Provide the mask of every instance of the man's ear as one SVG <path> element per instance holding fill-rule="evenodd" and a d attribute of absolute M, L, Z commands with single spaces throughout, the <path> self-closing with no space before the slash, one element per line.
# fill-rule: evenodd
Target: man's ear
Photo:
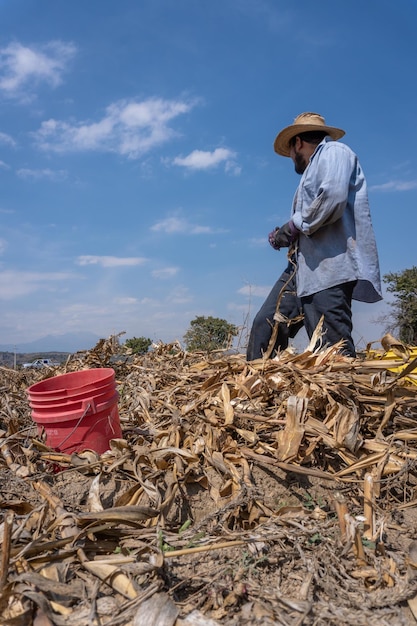
<path fill-rule="evenodd" d="M 297 151 L 299 151 L 301 149 L 303 142 L 299 136 L 296 136 L 295 138 L 295 142 L 294 146 Z"/>

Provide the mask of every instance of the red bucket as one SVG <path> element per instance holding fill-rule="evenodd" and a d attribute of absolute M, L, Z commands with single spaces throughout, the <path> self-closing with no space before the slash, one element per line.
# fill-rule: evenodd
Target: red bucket
<path fill-rule="evenodd" d="M 116 388 L 114 370 L 106 368 L 93 370 L 84 370 L 56 376 L 32 385 L 27 391 L 32 409 L 32 419 L 37 424 L 39 433 L 45 430 L 47 446 L 61 452 L 70 453 L 90 448 L 100 454 L 109 449 L 110 439 L 122 437 L 118 408 L 118 394 Z"/>
<path fill-rule="evenodd" d="M 115 373 L 113 369 L 109 368 L 97 368 L 95 369 L 83 370 L 49 378 L 39 382 L 31 386 L 28 391 L 31 400 L 62 400 L 68 398 L 73 398 L 93 392 L 95 394 L 99 389 L 112 388 L 115 384 Z"/>

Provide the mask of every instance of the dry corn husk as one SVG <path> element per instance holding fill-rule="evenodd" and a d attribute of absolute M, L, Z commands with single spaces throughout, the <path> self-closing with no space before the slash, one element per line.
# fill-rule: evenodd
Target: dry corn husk
<path fill-rule="evenodd" d="M 0 403 L 5 427 L 1 435 L 2 483 L 11 489 L 2 491 L 0 537 L 2 543 L 0 621 L 13 618 L 28 626 L 32 615 L 54 623 L 130 625 L 142 618 L 175 624 L 244 622 L 254 618 L 279 623 L 346 623 L 369 624 L 400 623 L 402 608 L 416 596 L 408 555 L 403 545 L 406 526 L 399 526 L 402 543 L 393 536 L 399 513 L 411 515 L 417 499 L 413 482 L 417 460 L 417 390 L 414 381 L 414 348 L 401 347 L 387 338 L 382 352 L 370 351 L 369 358 L 353 360 L 340 355 L 335 347 L 299 354 L 284 351 L 275 359 L 247 363 L 241 355 L 188 355 L 176 344 L 156 346 L 151 354 L 111 363 L 116 371 L 123 439 L 113 440 L 103 456 L 88 450 L 67 455 L 49 449 L 33 430 L 25 391 L 42 373 L 1 369 L 3 392 Z M 103 341 L 92 351 L 72 357 L 60 371 L 109 366 L 115 348 Z M 387 529 L 390 534 L 389 550 L 384 544 Z"/>

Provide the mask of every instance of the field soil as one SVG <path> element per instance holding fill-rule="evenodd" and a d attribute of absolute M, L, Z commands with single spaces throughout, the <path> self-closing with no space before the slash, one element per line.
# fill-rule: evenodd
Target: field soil
<path fill-rule="evenodd" d="M 1 367 L 0 434 L 0 543 L 0 624 L 46 626 L 53 625 L 170 626 L 311 625 L 402 626 L 417 624 L 417 399 L 413 355 L 405 348 L 390 355 L 386 348 L 353 361 L 330 349 L 314 354 L 285 352 L 276 359 L 246 363 L 242 355 L 187 354 L 177 344 L 159 345 L 148 355 L 116 357 L 111 345 L 101 341 L 94 350 L 69 358 L 63 366 L 46 371 L 20 371 Z M 109 440 L 109 451 L 53 449 L 33 421 L 26 389 L 35 382 L 72 371 L 111 367 L 115 372 L 122 437 Z"/>

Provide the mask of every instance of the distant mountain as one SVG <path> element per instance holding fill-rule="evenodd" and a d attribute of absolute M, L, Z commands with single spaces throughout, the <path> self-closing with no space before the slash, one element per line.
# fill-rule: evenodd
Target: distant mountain
<path fill-rule="evenodd" d="M 0 345 L 0 351 L 5 352 L 29 353 L 44 352 L 62 352 L 73 353 L 82 350 L 88 350 L 94 347 L 100 339 L 100 337 L 90 332 L 77 332 L 73 333 L 67 333 L 59 335 L 49 335 L 30 342 L 18 344 L 8 344 Z"/>

